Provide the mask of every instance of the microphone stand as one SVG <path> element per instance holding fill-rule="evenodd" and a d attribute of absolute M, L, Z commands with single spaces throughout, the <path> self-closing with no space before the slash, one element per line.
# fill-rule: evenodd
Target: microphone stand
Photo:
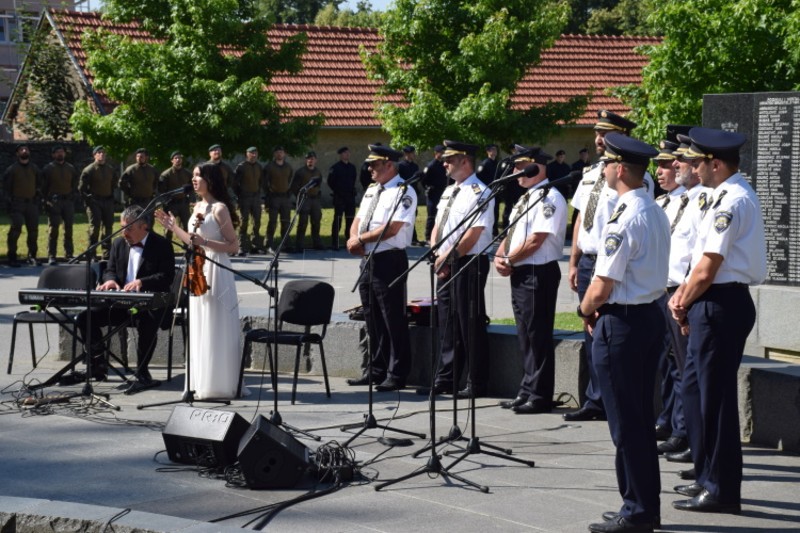
<path fill-rule="evenodd" d="M 278 268 L 280 255 L 286 244 L 295 225 L 301 210 L 307 199 L 307 191 L 301 189 L 298 194 L 295 212 L 283 236 L 274 251 L 274 255 L 267 268 L 264 278 L 260 281 L 252 280 L 258 285 L 266 289 L 273 300 L 273 333 L 272 346 L 270 350 L 274 351 L 274 367 L 272 368 L 271 379 L 274 393 L 273 398 L 273 409 L 270 413 L 270 422 L 275 425 L 283 427 L 292 432 L 302 434 L 317 441 L 321 441 L 321 437 L 300 429 L 284 422 L 278 407 L 278 352 L 279 346 L 277 333 L 279 330 L 280 320 L 278 316 L 278 303 L 279 299 L 278 280 Z M 268 285 L 272 281 L 272 286 Z"/>
<path fill-rule="evenodd" d="M 394 428 L 384 425 L 378 424 L 373 413 L 373 384 L 372 361 L 372 352 L 368 358 L 368 412 L 364 416 L 364 424 L 353 424 L 341 426 L 339 430 L 344 431 L 361 427 L 355 434 L 342 445 L 345 449 L 354 440 L 366 431 L 370 429 L 380 428 L 384 430 L 389 430 L 399 433 L 415 436 L 419 438 L 425 438 L 425 434 Z M 358 277 L 351 292 L 355 291 L 358 287 L 367 270 L 369 270 L 369 278 L 367 284 L 368 297 L 370 306 L 370 313 L 375 310 L 374 290 L 373 283 L 374 254 L 383 240 L 390 223 L 399 206 L 410 183 L 404 183 L 397 186 L 403 190 L 398 194 L 392 210 L 373 248 L 364 260 Z"/>

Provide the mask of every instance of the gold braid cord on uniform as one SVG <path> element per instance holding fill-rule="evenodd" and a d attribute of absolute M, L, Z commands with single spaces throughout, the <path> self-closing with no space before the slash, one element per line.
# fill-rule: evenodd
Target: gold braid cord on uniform
<path fill-rule="evenodd" d="M 606 181 L 605 176 L 601 176 L 595 184 L 591 192 L 583 221 L 584 228 L 587 232 L 591 230 L 594 224 L 594 218 L 601 191 Z"/>

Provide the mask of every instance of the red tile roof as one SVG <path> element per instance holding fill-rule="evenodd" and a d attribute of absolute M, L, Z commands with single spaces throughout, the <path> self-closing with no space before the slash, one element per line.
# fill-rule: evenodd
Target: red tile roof
<path fill-rule="evenodd" d="M 275 75 L 270 86 L 280 102 L 294 116 L 305 116 L 321 112 L 326 116 L 325 127 L 380 127 L 374 113 L 373 101 L 378 83 L 368 80 L 359 55 L 360 46 L 373 51 L 380 40 L 375 29 L 302 25 L 276 25 L 269 32 L 271 41 L 276 43 L 299 32 L 306 32 L 308 36 L 307 50 L 303 57 L 304 71 L 294 75 Z M 594 123 L 596 108 L 604 108 L 623 114 L 629 110 L 617 99 L 604 94 L 604 89 L 619 85 L 640 83 L 641 69 L 648 61 L 634 51 L 635 46 L 660 43 L 659 38 L 563 35 L 552 48 L 543 52 L 540 64 L 531 69 L 520 84 L 513 100 L 515 107 L 525 108 L 584 94 L 594 89 L 595 95 L 578 124 L 586 125 Z M 81 39 L 84 31 L 102 27 L 112 32 L 127 35 L 136 40 L 156 42 L 135 23 L 116 24 L 104 19 L 97 12 L 79 12 L 51 9 L 49 13 L 87 79 L 91 85 L 94 77 L 86 68 L 86 56 Z M 102 95 L 98 95 L 106 110 L 114 106 Z"/>

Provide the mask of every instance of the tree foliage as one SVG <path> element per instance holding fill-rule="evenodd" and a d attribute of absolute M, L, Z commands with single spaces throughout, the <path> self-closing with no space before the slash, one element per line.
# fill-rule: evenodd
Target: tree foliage
<path fill-rule="evenodd" d="M 257 12 L 254 0 L 107 0 L 107 17 L 117 22 L 138 21 L 158 42 L 137 42 L 128 37 L 101 30 L 84 36 L 89 68 L 95 76 L 94 87 L 119 104 L 109 115 L 99 115 L 85 102 L 79 102 L 71 119 L 75 132 L 93 144 L 103 144 L 115 157 L 122 157 L 139 146 L 145 146 L 164 163 L 170 151 L 180 147 L 185 153 L 199 156 L 205 153 L 209 144 L 218 142 L 234 151 L 250 145 L 269 146 L 280 143 L 291 153 L 298 153 L 312 142 L 322 121 L 321 117 L 290 119 L 273 94 L 264 89 L 276 73 L 296 73 L 302 68 L 301 57 L 307 37 L 301 33 L 277 46 L 270 45 L 267 34 L 271 21 Z"/>
<path fill-rule="evenodd" d="M 512 109 L 511 96 L 529 67 L 538 61 L 542 50 L 552 45 L 566 22 L 568 7 L 562 3 L 545 0 L 477 0 L 468 3 L 451 0 L 396 0 L 393 9 L 388 10 L 379 31 L 383 39 L 376 53 L 361 52 L 370 78 L 383 83 L 379 93 L 378 114 L 385 130 L 392 134 L 394 145 L 411 144 L 425 148 L 440 143 L 444 137 L 479 143 L 494 141 L 507 143 L 513 140 L 524 142 L 541 142 L 557 130 L 557 121 L 569 123 L 580 115 L 586 102 L 585 98 L 577 98 L 564 103 L 549 103 L 532 109 Z M 389 95 L 402 99 L 400 103 L 384 99 Z"/>
<path fill-rule="evenodd" d="M 327 5 L 333 4 L 336 9 L 342 2 L 342 0 L 255 0 L 261 13 L 268 16 L 273 17 L 274 21 L 280 23 L 305 24 L 313 23 L 317 16 Z"/>
<path fill-rule="evenodd" d="M 21 107 L 27 119 L 20 122 L 20 128 L 30 139 L 65 139 L 71 134 L 69 119 L 79 94 L 79 89 L 70 66 L 69 59 L 63 47 L 56 41 L 51 33 L 43 31 L 37 34 L 31 45 L 29 52 L 29 63 L 25 70 L 25 77 L 20 83 L 28 89 L 21 92 Z"/>
<path fill-rule="evenodd" d="M 318 25 L 348 27 L 362 27 L 375 28 L 379 27 L 383 17 L 383 13 L 378 11 L 373 11 L 370 2 L 362 0 L 358 2 L 355 10 L 347 9 L 339 9 L 335 3 L 328 3 L 322 10 L 317 13 L 314 24 Z"/>
<path fill-rule="evenodd" d="M 700 124 L 702 119 L 702 98 L 704 94 L 796 90 L 800 87 L 798 33 L 798 0 L 668 0 L 659 4 L 649 21 L 664 34 L 663 45 L 645 47 L 642 51 L 651 60 L 643 70 L 642 85 L 616 89 L 615 93 L 633 109 L 632 118 L 640 124 L 635 133 L 652 143 L 663 137 L 666 124 Z"/>
<path fill-rule="evenodd" d="M 619 0 L 611 7 L 598 9 L 592 11 L 585 24 L 584 29 L 586 34 L 639 36 L 648 35 L 658 35 L 657 30 L 647 22 L 648 15 L 652 13 L 656 5 L 656 0 Z"/>

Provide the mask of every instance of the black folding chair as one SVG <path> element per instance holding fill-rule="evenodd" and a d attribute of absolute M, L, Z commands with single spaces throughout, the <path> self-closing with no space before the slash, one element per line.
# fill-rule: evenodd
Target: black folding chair
<path fill-rule="evenodd" d="M 175 327 L 179 327 L 181 332 L 184 345 L 187 341 L 187 333 L 186 310 L 188 303 L 187 293 L 183 289 L 183 268 L 176 267 L 171 290 L 171 298 L 165 311 L 163 319 L 160 326 L 161 330 L 169 330 L 167 367 L 167 381 L 171 381 L 173 364 L 173 351 Z M 177 306 L 175 302 L 180 302 Z"/>
<path fill-rule="evenodd" d="M 295 280 L 287 283 L 281 292 L 277 311 L 279 322 L 277 331 L 266 329 L 258 329 L 247 331 L 243 348 L 237 397 L 240 396 L 243 378 L 246 353 L 251 343 L 264 343 L 267 347 L 271 373 L 277 372 L 277 359 L 273 368 L 271 344 L 290 345 L 296 346 L 296 352 L 291 403 L 295 404 L 301 351 L 304 347 L 307 356 L 312 343 L 319 347 L 327 398 L 331 397 L 323 343 L 332 312 L 335 290 L 330 284 L 318 281 L 302 280 Z M 287 331 L 283 329 L 285 323 L 304 327 L 302 331 Z M 319 333 L 312 332 L 311 327 L 322 327 Z"/>
<path fill-rule="evenodd" d="M 55 324 L 67 331 L 72 337 L 72 358 L 75 358 L 78 336 L 76 328 L 75 319 L 81 310 L 76 308 L 68 309 L 57 309 L 53 308 L 45 309 L 34 308 L 30 311 L 23 311 L 16 314 L 13 319 L 12 336 L 7 373 L 11 374 L 12 370 L 15 351 L 17 327 L 19 323 L 28 326 L 31 350 L 32 364 L 33 368 L 37 367 L 39 361 L 37 361 L 33 329 L 34 324 Z M 61 289 L 84 290 L 86 285 L 86 266 L 81 264 L 65 264 L 45 268 L 38 279 L 37 288 L 42 289 Z M 93 290 L 96 280 L 96 276 L 93 270 L 90 283 Z"/>

